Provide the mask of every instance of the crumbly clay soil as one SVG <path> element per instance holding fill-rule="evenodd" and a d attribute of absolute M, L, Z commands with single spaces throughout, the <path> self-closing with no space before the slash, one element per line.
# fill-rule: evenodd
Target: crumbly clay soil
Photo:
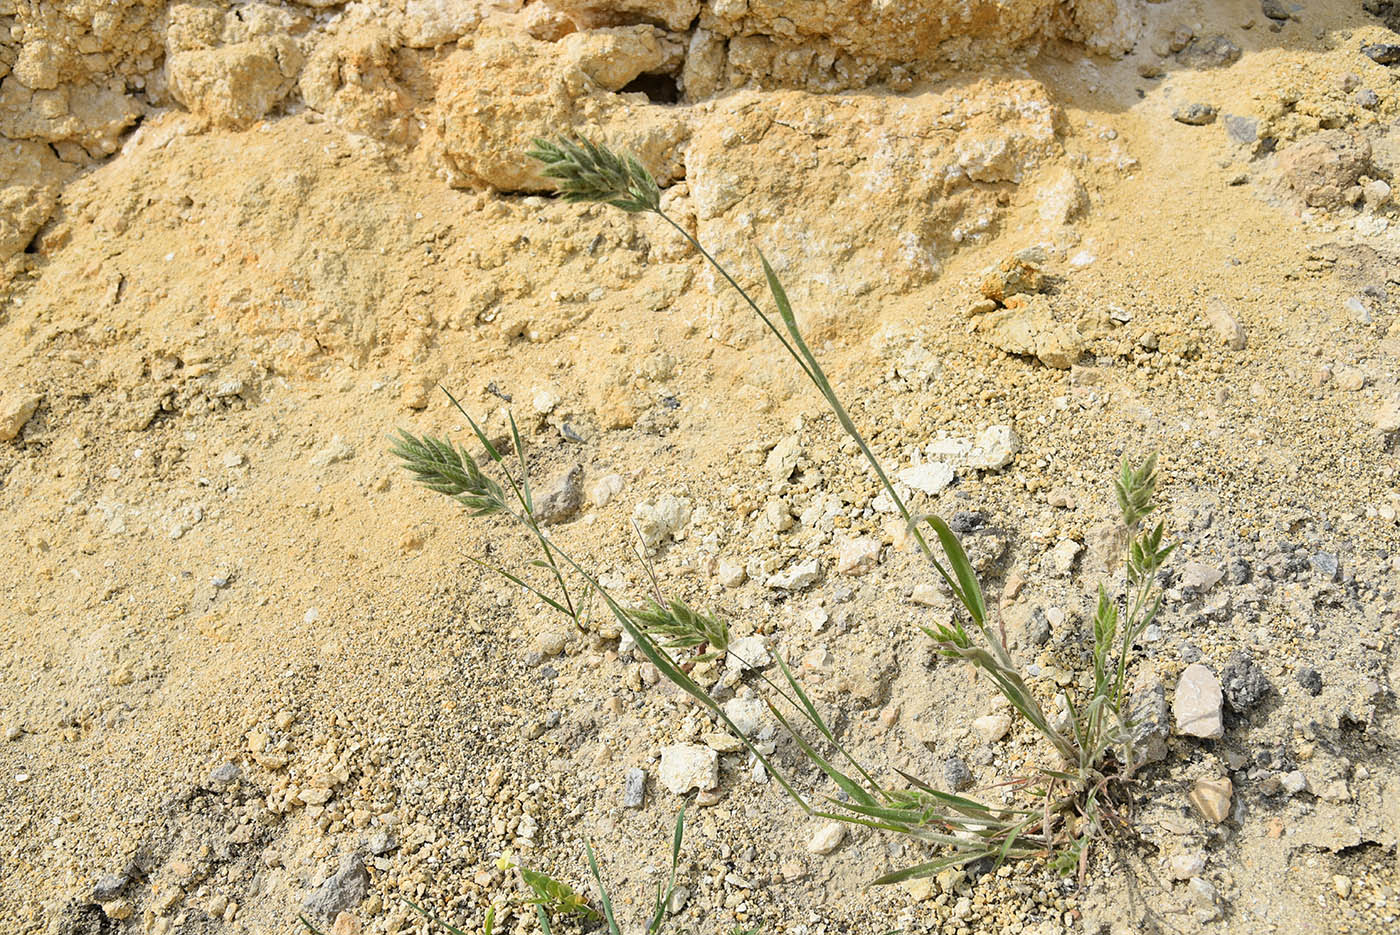
<path fill-rule="evenodd" d="M 517 567 L 532 556 L 518 536 L 408 482 L 387 451 L 396 427 L 471 439 L 439 384 L 498 435 L 515 412 L 541 486 L 582 468 L 581 503 L 552 532 L 630 600 L 648 595 L 632 520 L 670 514 L 649 559 L 664 590 L 712 608 L 792 662 L 847 743 L 892 782 L 901 768 L 945 789 L 969 775 L 982 796 L 1050 754 L 1022 724 L 997 737 L 972 722 L 1003 711 L 989 686 L 934 653 L 919 629 L 952 613 L 824 405 L 744 306 L 662 220 L 556 202 L 521 150 L 539 133 L 589 133 L 637 153 L 662 181 L 665 208 L 753 286 L 762 247 L 853 414 L 919 508 L 958 518 L 1014 652 L 1048 696 L 1083 668 L 1097 583 L 1120 574 L 1110 479 L 1120 460 L 1160 451 L 1168 534 L 1181 543 L 1134 681 L 1161 704 L 1158 759 L 1141 774 L 1131 832 L 1067 880 L 1032 862 L 873 889 L 868 881 L 931 852 L 867 829 L 833 841 L 741 753 L 720 752 L 718 786 L 689 807 L 674 931 L 1032 933 L 1393 931 L 1400 916 L 1398 658 L 1400 355 L 1398 185 L 1400 10 L 1385 2 L 1227 0 L 817 3 L 806 0 L 434 0 L 280 3 L 0 0 L 0 921 L 13 933 L 293 933 L 300 913 L 337 935 L 428 931 L 409 899 L 469 931 L 521 886 L 502 854 L 583 887 L 591 841 L 629 933 L 642 931 L 683 798 L 658 781 L 661 748 L 734 744 L 601 624 L 584 634 L 473 561 Z M 1190 663 L 1224 681 L 1222 737 L 1183 734 L 1168 712 Z M 835 792 L 772 723 L 759 728 L 805 793 Z M 994 427 L 1009 456 L 979 461 L 960 446 Z M 647 771 L 641 807 L 623 806 L 625 775 Z M 524 912 L 498 921 L 498 931 L 537 931 Z"/>

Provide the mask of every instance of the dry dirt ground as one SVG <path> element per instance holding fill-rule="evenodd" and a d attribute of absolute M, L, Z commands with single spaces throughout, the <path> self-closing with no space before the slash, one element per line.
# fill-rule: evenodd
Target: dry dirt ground
<path fill-rule="evenodd" d="M 907 68 L 899 45 L 826 60 L 757 56 L 733 15 L 706 33 L 666 3 L 502 4 L 415 44 L 405 38 L 474 3 L 370 7 L 248 5 L 207 49 L 188 37 L 225 6 L 140 4 L 166 58 L 136 43 L 106 63 L 128 81 L 108 122 L 3 127 L 36 168 L 5 189 L 15 241 L 0 290 L 0 457 L 0 915 L 10 932 L 293 932 L 303 911 L 338 933 L 426 931 L 407 898 L 470 930 L 520 886 L 503 853 L 582 886 L 584 841 L 596 848 L 629 931 L 640 931 L 683 799 L 657 782 L 661 747 L 706 742 L 716 725 L 603 632 L 583 634 L 472 561 L 517 565 L 531 555 L 513 532 L 408 483 L 387 451 L 396 427 L 469 438 L 437 383 L 498 432 L 513 409 L 542 484 L 582 464 L 584 503 L 553 534 L 634 600 L 647 594 L 630 524 L 638 506 L 679 497 L 691 514 L 651 557 L 663 588 L 718 611 L 792 661 L 851 746 L 888 777 L 898 767 L 946 786 L 956 757 L 984 790 L 1049 753 L 1027 730 L 987 743 L 970 725 L 998 707 L 989 687 L 933 653 L 916 626 L 947 617 L 868 474 L 800 374 L 672 230 L 656 219 L 553 202 L 518 151 L 537 129 L 594 127 L 640 152 L 667 183 L 666 204 L 751 283 L 756 245 L 773 257 L 841 394 L 892 470 L 921 463 L 929 443 L 1009 425 L 1020 448 L 1000 469 L 967 468 L 916 506 L 963 519 L 1017 653 L 1047 686 L 1082 664 L 1093 593 L 1109 562 L 1110 478 L 1121 457 L 1160 451 L 1169 535 L 1179 540 L 1162 619 L 1143 644 L 1138 682 L 1173 699 L 1181 669 L 1199 660 L 1228 683 L 1223 738 L 1169 735 L 1164 758 L 1144 772 L 1134 834 L 1092 864 L 1084 887 L 1029 864 L 880 889 L 867 882 L 928 852 L 873 831 L 853 831 L 828 855 L 808 849 L 818 829 L 739 753 L 722 753 L 718 786 L 688 813 L 675 931 L 852 932 L 1386 932 L 1400 919 L 1397 622 L 1400 230 L 1387 181 L 1400 163 L 1400 73 L 1361 47 L 1400 41 L 1377 2 L 1078 4 L 1080 20 L 1040 18 L 1003 44 L 996 20 Z M 980 293 L 986 269 L 1025 249 L 1047 277 L 1043 290 L 1000 306 Z M 0 2 L 11 36 L 0 106 L 41 56 L 14 27 L 39 7 Z M 1229 778 L 1232 793 L 1218 822 L 1189 802 L 1195 783 Z M 860 575 L 837 571 L 842 546 L 873 537 L 879 560 Z M 834 791 L 766 724 L 804 792 Z M 817 579 L 784 589 L 771 579 L 815 557 Z M 647 770 L 644 805 L 623 807 L 624 776 Z M 820 65 L 831 87 L 799 87 Z M 535 931 L 524 912 L 500 930 Z"/>

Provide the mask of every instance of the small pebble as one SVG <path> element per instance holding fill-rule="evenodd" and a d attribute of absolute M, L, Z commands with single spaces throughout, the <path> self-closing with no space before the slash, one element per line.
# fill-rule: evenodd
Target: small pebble
<path fill-rule="evenodd" d="M 1173 118 L 1178 122 L 1193 126 L 1204 126 L 1214 122 L 1218 112 L 1215 106 L 1207 103 L 1197 102 L 1176 109 L 1173 113 Z"/>
<path fill-rule="evenodd" d="M 820 855 L 829 855 L 837 849 L 845 838 L 847 833 L 847 826 L 840 822 L 831 821 L 822 826 L 809 841 L 806 848 L 809 853 Z"/>
<path fill-rule="evenodd" d="M 629 808 L 640 808 L 644 805 L 645 793 L 645 785 L 647 774 L 644 769 L 633 767 L 626 771 L 622 806 Z"/>
<path fill-rule="evenodd" d="M 1215 824 L 1223 823 L 1229 816 L 1232 799 L 1233 785 L 1227 776 L 1214 780 L 1200 780 L 1196 782 L 1190 795 L 1190 802 L 1203 817 Z"/>

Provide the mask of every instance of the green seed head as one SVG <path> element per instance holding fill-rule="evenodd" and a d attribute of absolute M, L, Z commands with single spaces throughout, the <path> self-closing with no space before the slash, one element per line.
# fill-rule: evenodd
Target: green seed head
<path fill-rule="evenodd" d="M 616 153 L 606 147 L 584 139 L 573 141 L 562 138 L 555 142 L 537 138 L 527 155 L 544 164 L 542 174 L 558 181 L 558 191 L 566 201 L 604 203 L 612 205 L 630 213 L 660 210 L 659 187 L 650 173 L 633 155 Z"/>

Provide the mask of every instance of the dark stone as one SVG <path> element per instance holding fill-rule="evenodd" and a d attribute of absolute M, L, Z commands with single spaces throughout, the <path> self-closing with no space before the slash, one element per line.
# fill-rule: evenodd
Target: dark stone
<path fill-rule="evenodd" d="M 1400 62 L 1400 44 L 1388 43 L 1363 44 L 1360 51 L 1378 64 L 1390 65 Z"/>
<path fill-rule="evenodd" d="M 986 524 L 987 518 L 984 513 L 969 511 L 956 511 L 949 524 L 953 532 L 959 535 L 965 535 L 975 531 Z"/>
<path fill-rule="evenodd" d="M 1237 649 L 1230 656 L 1221 674 L 1221 681 L 1223 693 L 1228 704 L 1237 713 L 1243 714 L 1255 707 L 1271 691 L 1271 686 L 1263 671 L 1249 653 Z"/>
<path fill-rule="evenodd" d="M 1287 21 L 1290 17 L 1290 13 L 1284 1 L 1285 0 L 1261 0 L 1261 7 L 1263 14 L 1271 20 L 1280 21 Z"/>
<path fill-rule="evenodd" d="M 304 899 L 303 906 L 307 911 L 325 918 L 332 918 L 340 912 L 354 909 L 368 894 L 371 879 L 359 854 L 353 853 L 342 858 L 340 870 Z"/>
<path fill-rule="evenodd" d="M 1224 35 L 1218 34 L 1212 36 L 1196 40 L 1178 53 L 1178 60 L 1191 67 L 1206 69 L 1225 67 L 1239 60 L 1241 53 L 1240 47 Z"/>
<path fill-rule="evenodd" d="M 1333 581 L 1337 579 L 1339 571 L 1339 560 L 1335 553 L 1318 552 L 1309 557 L 1309 562 L 1313 570 L 1323 576 L 1326 580 Z"/>
<path fill-rule="evenodd" d="M 1027 629 L 1027 637 L 1031 645 L 1037 647 L 1044 646 L 1049 640 L 1051 636 L 1051 627 L 1047 617 L 1041 609 L 1037 607 L 1032 612 Z"/>
<path fill-rule="evenodd" d="M 962 791 L 971 787 L 974 783 L 974 777 L 965 761 L 956 756 L 949 756 L 944 763 L 944 778 L 947 785 L 952 791 Z"/>
<path fill-rule="evenodd" d="M 1173 118 L 1178 122 L 1193 126 L 1203 126 L 1213 123 L 1216 119 L 1218 112 L 1216 106 L 1206 103 L 1198 102 L 1176 109 L 1173 114 Z"/>
<path fill-rule="evenodd" d="M 1298 670 L 1295 677 L 1298 684 L 1313 697 L 1319 696 L 1323 688 L 1323 680 L 1320 674 L 1315 668 L 1305 667 Z"/>
<path fill-rule="evenodd" d="M 107 935 L 118 931 L 118 923 L 110 920 L 98 905 L 91 903 L 83 904 L 74 902 L 66 906 L 52 931 L 59 935 Z"/>
<path fill-rule="evenodd" d="M 1253 577 L 1253 571 L 1249 562 L 1241 557 L 1235 557 L 1228 562 L 1226 569 L 1226 579 L 1230 585 L 1237 586 L 1249 583 Z"/>
<path fill-rule="evenodd" d="M 109 902 L 118 898 L 130 882 L 130 877 L 118 874 L 104 876 L 97 881 L 92 888 L 91 897 L 94 902 L 101 903 Z"/>
<path fill-rule="evenodd" d="M 1250 144 L 1256 142 L 1258 138 L 1258 122 L 1256 118 L 1236 115 L 1226 115 L 1223 119 L 1227 134 L 1231 141 L 1242 144 Z"/>

